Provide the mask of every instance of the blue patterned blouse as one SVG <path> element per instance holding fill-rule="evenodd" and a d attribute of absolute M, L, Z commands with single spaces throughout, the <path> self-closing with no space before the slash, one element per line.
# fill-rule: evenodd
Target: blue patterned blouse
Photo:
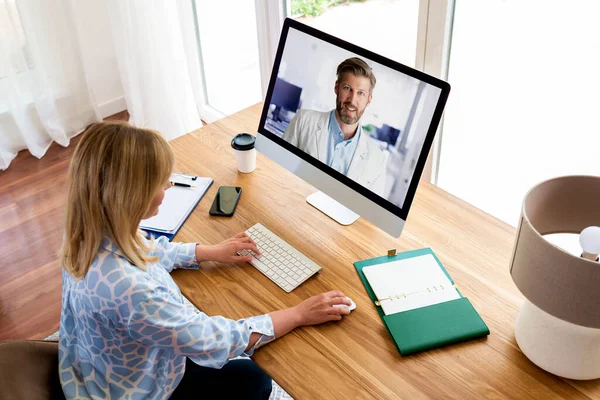
<path fill-rule="evenodd" d="M 167 399 L 183 377 L 187 357 L 197 364 L 213 368 L 221 368 L 229 359 L 242 355 L 251 355 L 258 346 L 274 339 L 273 322 L 268 314 L 235 321 L 218 316 L 210 317 L 185 304 L 181 292 L 169 274 L 174 268 L 198 268 L 195 257 L 195 244 L 170 243 L 163 236 L 155 242 L 155 250 L 151 254 L 160 256 L 158 263 L 148 265 L 145 272 L 130 263 L 111 240 L 104 239 L 88 272 L 83 279 L 77 280 L 64 270 L 62 274 L 63 286 L 59 341 L 59 370 L 62 387 L 67 399 L 80 398 L 109 399 L 125 397 L 132 399 Z M 262 335 L 250 352 L 244 353 L 253 331 Z"/>

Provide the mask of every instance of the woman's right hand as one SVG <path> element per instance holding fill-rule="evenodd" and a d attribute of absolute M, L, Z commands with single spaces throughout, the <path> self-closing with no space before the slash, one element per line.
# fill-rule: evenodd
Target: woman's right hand
<path fill-rule="evenodd" d="M 341 307 L 333 305 L 346 305 L 350 307 L 351 303 L 341 291 L 335 290 L 310 297 L 293 308 L 298 313 L 299 325 L 314 325 L 330 321 L 341 320 L 343 315 L 351 314 L 348 307 Z"/>
<path fill-rule="evenodd" d="M 342 319 L 342 316 L 350 313 L 349 308 L 351 303 L 341 291 L 336 290 L 316 295 L 305 300 L 293 307 L 276 311 L 269 313 L 273 323 L 275 338 L 280 338 L 292 330 L 300 326 L 321 324 L 330 321 L 338 321 Z M 251 335 L 247 350 L 254 346 L 260 335 L 256 332 Z M 340 306 L 338 305 L 346 305 L 349 307 Z"/>

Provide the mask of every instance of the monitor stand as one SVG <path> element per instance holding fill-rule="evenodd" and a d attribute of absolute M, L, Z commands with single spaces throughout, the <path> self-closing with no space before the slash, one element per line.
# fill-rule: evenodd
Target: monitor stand
<path fill-rule="evenodd" d="M 360 216 L 333 199 L 322 192 L 319 191 L 307 196 L 306 201 L 310 204 L 342 225 L 349 225 L 356 221 Z"/>

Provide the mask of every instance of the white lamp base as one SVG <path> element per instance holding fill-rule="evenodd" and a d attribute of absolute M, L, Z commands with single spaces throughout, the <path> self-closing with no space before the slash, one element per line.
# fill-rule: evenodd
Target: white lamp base
<path fill-rule="evenodd" d="M 523 352 L 530 360 L 541 368 L 553 374 L 570 379 L 587 380 L 600 378 L 600 330 L 576 325 L 559 319 L 545 312 L 526 299 L 517 318 L 515 329 L 516 341 Z"/>

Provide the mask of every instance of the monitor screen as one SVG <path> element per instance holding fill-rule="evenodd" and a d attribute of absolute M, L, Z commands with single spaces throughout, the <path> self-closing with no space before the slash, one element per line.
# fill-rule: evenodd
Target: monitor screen
<path fill-rule="evenodd" d="M 449 92 L 449 85 L 445 82 L 292 20 L 286 19 L 259 128 L 259 132 L 365 197 L 404 219 L 410 206 Z"/>

